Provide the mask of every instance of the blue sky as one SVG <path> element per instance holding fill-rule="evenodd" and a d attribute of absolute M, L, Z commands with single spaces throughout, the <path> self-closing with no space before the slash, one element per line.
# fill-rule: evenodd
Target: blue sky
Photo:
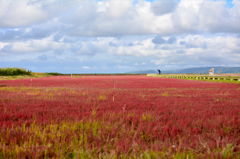
<path fill-rule="evenodd" d="M 226 4 L 230 7 L 228 8 L 231 8 L 235 5 L 231 2 L 234 0 L 226 0 Z"/>
<path fill-rule="evenodd" d="M 11 0 L 0 0 L 0 67 L 17 67 L 26 68 L 36 72 L 84 73 L 115 73 L 117 67 L 117 71 L 122 73 L 131 71 L 156 69 L 169 70 L 193 67 L 216 66 L 240 66 L 240 0 L 198 0 L 194 1 L 188 0 L 183 0 L 179 1 L 173 0 L 103 0 L 99 1 L 65 0 L 60 1 L 56 0 L 49 1 L 41 0 L 23 0 L 19 1 Z"/>

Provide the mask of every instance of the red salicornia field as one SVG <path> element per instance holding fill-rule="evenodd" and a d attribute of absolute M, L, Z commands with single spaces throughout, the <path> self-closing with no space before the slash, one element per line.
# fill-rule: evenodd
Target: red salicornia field
<path fill-rule="evenodd" d="M 0 81 L 0 158 L 6 158 L 240 158 L 240 84 L 234 84 L 197 81 L 176 79 L 147 77 L 142 75 L 136 76 L 80 76 L 73 78 L 69 76 L 59 76 L 30 79 Z"/>

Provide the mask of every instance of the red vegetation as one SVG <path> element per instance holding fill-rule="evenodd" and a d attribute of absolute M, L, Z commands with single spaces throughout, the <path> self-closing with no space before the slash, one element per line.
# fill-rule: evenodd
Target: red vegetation
<path fill-rule="evenodd" d="M 75 140 L 86 137 L 86 141 L 81 141 L 80 147 L 93 156 L 97 154 L 98 156 L 109 154 L 113 156 L 120 156 L 124 154 L 133 155 L 139 155 L 145 152 L 166 152 L 168 153 L 157 154 L 163 157 L 174 157 L 177 153 L 192 152 L 188 155 L 199 155 L 202 157 L 209 155 L 213 157 L 239 156 L 240 146 L 240 87 L 236 84 L 220 83 L 175 79 L 157 78 L 142 76 L 85 76 L 81 78 L 72 78 L 68 76 L 59 76 L 55 77 L 46 77 L 46 78 L 0 81 L 0 85 L 5 86 L 0 88 L 0 134 L 1 136 L 0 155 L 8 149 L 6 156 L 10 155 L 10 151 L 23 156 L 30 156 L 34 158 L 33 152 L 44 152 L 48 150 L 47 156 L 51 157 L 62 155 L 66 152 L 55 151 L 56 143 L 71 143 Z M 31 131 L 33 123 L 37 125 L 47 132 L 49 124 L 56 124 L 60 127 L 67 123 L 68 129 L 60 131 L 63 135 L 64 141 L 57 136 L 57 129 L 52 132 L 55 138 L 43 142 L 41 138 L 37 138 L 27 149 L 16 152 L 15 147 L 10 145 L 17 145 L 21 147 L 23 143 L 22 137 L 29 141 L 29 136 L 34 136 L 34 132 Z M 70 125 L 79 124 L 83 127 L 70 129 Z M 76 147 L 67 150 L 75 155 Z M 113 86 L 116 77 L 116 86 L 114 90 Z M 30 129 L 23 131 L 22 126 Z M 45 146 L 50 143 L 51 146 Z M 97 126 L 93 124 L 97 122 Z"/>

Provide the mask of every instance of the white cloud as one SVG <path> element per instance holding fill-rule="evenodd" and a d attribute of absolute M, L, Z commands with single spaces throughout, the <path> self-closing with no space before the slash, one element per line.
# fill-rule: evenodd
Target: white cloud
<path fill-rule="evenodd" d="M 14 0 L 1 0 L 0 3 L 0 26 L 3 27 L 20 27 L 30 25 L 37 22 L 41 22 L 47 19 L 47 14 L 42 11 L 36 3 L 36 5 L 34 4 L 30 5 L 27 0 L 16 1 Z"/>
<path fill-rule="evenodd" d="M 9 43 L 4 43 L 0 42 L 0 51 L 3 47 L 4 49 L 4 46 L 9 45 Z"/>
<path fill-rule="evenodd" d="M 83 69 L 89 69 L 91 67 L 85 66 L 83 66 Z"/>
<path fill-rule="evenodd" d="M 152 3 L 144 1 L 140 1 L 133 6 L 133 0 L 124 1 L 118 0 L 110 0 L 98 2 L 92 1 L 75 1 L 71 0 L 67 1 L 58 1 L 54 0 L 50 1 L 42 1 L 30 2 L 26 0 L 20 1 L 8 0 L 0 0 L 0 26 L 5 27 L 22 27 L 27 26 L 29 27 L 33 24 L 37 24 L 44 23 L 48 21 L 59 21 L 58 30 L 61 30 L 62 34 L 73 36 L 106 36 L 129 35 L 159 34 L 163 35 L 189 33 L 195 33 L 200 30 L 204 30 L 207 32 L 239 32 L 240 2 L 238 1 L 233 1 L 234 7 L 230 9 L 226 7 L 226 3 L 222 1 L 199 0 L 197 1 L 183 0 L 179 3 L 173 0 L 165 0 L 155 1 Z"/>
<path fill-rule="evenodd" d="M 137 1 L 131 0 L 127 1 L 115 0 L 94 1 L 70 0 L 33 1 L 29 0 L 16 1 L 12 0 L 0 0 L 0 55 L 2 61 L 19 61 L 20 66 L 24 60 L 39 62 L 44 62 L 53 61 L 68 65 L 72 62 L 75 62 L 79 68 L 79 61 L 86 70 L 91 62 L 91 69 L 85 71 L 90 71 L 99 68 L 100 66 L 110 70 L 115 68 L 116 64 L 125 64 L 118 69 L 133 69 L 137 68 L 142 69 L 157 65 L 169 67 L 171 66 L 218 65 L 239 65 L 240 57 L 240 0 L 232 0 L 233 8 L 228 8 L 225 1 L 199 0 L 195 1 L 185 0 L 181 0 L 181 2 L 162 0 L 152 2 L 141 0 Z M 1 61 L 0 65 L 4 65 Z M 34 64 L 28 65 L 32 67 Z"/>
<path fill-rule="evenodd" d="M 130 69 L 134 67 L 123 65 L 124 66 L 120 65 L 116 68 L 123 69 Z"/>
<path fill-rule="evenodd" d="M 32 40 L 26 41 L 14 42 L 10 44 L 4 46 L 9 46 L 9 48 L 5 49 L 3 47 L 3 52 L 20 53 L 26 53 L 37 52 L 41 52 L 48 51 L 52 49 L 54 50 L 58 50 L 69 49 L 69 44 L 67 44 L 59 42 L 54 42 L 53 40 L 53 36 L 51 36 L 46 38 L 38 40 Z"/>
<path fill-rule="evenodd" d="M 240 46 L 240 39 L 235 36 L 215 36 L 191 35 L 180 37 L 176 38 L 176 42 L 174 43 L 154 44 L 151 40 L 155 37 L 139 40 L 132 41 L 133 45 L 129 46 L 125 45 L 128 38 L 118 39 L 111 38 L 105 37 L 84 41 L 77 41 L 72 43 L 56 42 L 53 41 L 53 37 L 49 37 L 41 40 L 34 40 L 23 42 L 15 42 L 4 46 L 2 45 L 1 53 L 7 52 L 12 53 L 42 52 L 46 53 L 52 50 L 67 50 L 55 55 L 59 56 L 63 56 L 62 61 L 67 60 L 67 59 L 72 60 L 76 59 L 76 55 L 79 62 L 85 62 L 85 60 L 83 61 L 83 56 L 89 56 L 88 58 L 92 57 L 97 55 L 106 57 L 109 56 L 116 56 L 115 63 L 128 63 L 128 62 L 126 59 L 133 57 L 137 57 L 137 60 L 131 61 L 129 63 L 132 63 L 136 66 L 142 66 L 147 64 L 142 60 L 149 59 L 150 63 L 160 65 L 168 65 L 179 64 L 183 65 L 189 63 L 195 64 L 197 63 L 210 64 L 215 64 L 219 62 L 227 64 L 231 63 L 233 64 L 240 60 L 239 58 Z M 109 41 L 112 41 L 114 43 L 118 43 L 119 47 L 113 47 L 109 46 Z M 65 55 L 71 52 L 70 58 L 66 58 Z M 107 63 L 113 60 L 109 57 L 106 62 Z M 170 38 L 167 36 L 162 37 L 167 40 Z"/>
<path fill-rule="evenodd" d="M 163 59 L 159 59 L 161 60 L 151 60 L 150 62 L 155 64 L 156 65 L 167 65 L 168 63 Z"/>
<path fill-rule="evenodd" d="M 89 55 L 93 55 L 97 53 L 98 51 L 97 46 L 92 42 L 82 42 L 82 46 L 80 50 L 77 52 L 80 54 Z"/>
<path fill-rule="evenodd" d="M 160 1 L 154 1 L 151 7 L 152 10 L 154 14 L 159 15 L 167 14 L 173 12 L 177 5 L 177 2 L 173 0 L 162 0 Z"/>
<path fill-rule="evenodd" d="M 183 0 L 178 4 L 174 0 L 168 1 L 164 0 L 158 1 L 152 3 L 144 1 L 139 1 L 133 8 L 132 1 L 123 1 L 117 0 L 115 1 L 106 1 L 98 2 L 97 5 L 93 3 L 85 3 L 76 11 L 78 12 L 72 14 L 71 19 L 71 24 L 70 29 L 67 34 L 73 36 L 105 36 L 128 35 L 158 34 L 164 35 L 188 33 L 195 33 L 200 30 L 204 30 L 207 32 L 239 32 L 239 18 L 240 14 L 238 10 L 239 6 L 239 2 L 235 2 L 235 6 L 231 9 L 227 8 L 223 2 L 203 0 L 195 1 Z"/>
<path fill-rule="evenodd" d="M 36 1 L 32 0 L 23 0 L 19 1 L 11 0 L 0 0 L 0 27 L 23 27 L 46 22 L 49 20 L 55 20 L 52 18 L 56 17 L 65 16 L 69 15 L 67 13 L 71 12 L 76 6 L 81 5 L 82 1 L 68 0 L 70 1 L 64 0 L 60 1 L 56 0 L 47 1 L 39 0 Z"/>
<path fill-rule="evenodd" d="M 123 0 L 115 0 L 113 1 L 106 1 L 106 7 L 107 5 L 105 12 L 106 17 L 116 19 L 116 18 L 120 18 L 124 16 L 124 14 L 126 14 L 129 10 L 133 10 L 133 8 L 132 4 L 133 0 L 121 1 Z"/>
<path fill-rule="evenodd" d="M 26 28 L 25 33 L 31 32 L 32 28 Z"/>
<path fill-rule="evenodd" d="M 217 1 L 213 3 L 215 4 L 213 5 L 209 5 L 209 2 L 206 2 L 202 3 L 199 12 L 199 27 L 205 29 L 205 31 L 210 32 L 216 33 L 217 32 L 238 32 L 240 31 L 240 27 L 239 14 L 235 14 L 238 12 L 234 9 L 237 8 L 239 6 L 239 2 L 237 3 L 233 9 L 227 9 L 225 5 L 227 5 L 221 1 Z M 238 18 L 235 16 L 238 15 Z"/>

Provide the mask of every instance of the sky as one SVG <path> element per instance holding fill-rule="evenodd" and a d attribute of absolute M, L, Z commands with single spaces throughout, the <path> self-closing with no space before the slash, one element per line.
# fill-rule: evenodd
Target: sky
<path fill-rule="evenodd" d="M 209 66 L 214 67 L 219 66 L 240 67 L 240 0 L 0 0 L 0 67 L 16 67 L 25 68 L 34 72 L 84 73 L 122 73 L 141 70 L 174 70 L 188 68 Z"/>

